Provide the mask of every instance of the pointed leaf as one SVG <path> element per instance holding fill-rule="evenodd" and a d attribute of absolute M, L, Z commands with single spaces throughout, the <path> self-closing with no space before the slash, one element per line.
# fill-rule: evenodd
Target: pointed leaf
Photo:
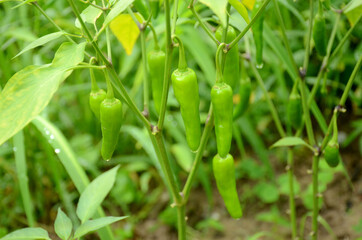
<path fill-rule="evenodd" d="M 117 38 L 122 45 L 128 55 L 131 55 L 134 46 L 140 33 L 140 31 L 137 25 L 129 14 L 122 14 L 117 17 L 110 23 L 110 27 L 113 33 Z"/>
<path fill-rule="evenodd" d="M 247 10 L 243 4 L 237 0 L 228 0 L 230 5 L 236 9 L 237 11 L 246 22 L 248 25 L 250 21 L 249 16 Z"/>
<path fill-rule="evenodd" d="M 219 18 L 223 26 L 226 26 L 226 14 L 227 16 L 226 9 L 228 0 L 198 0 L 210 8 Z"/>
<path fill-rule="evenodd" d="M 48 34 L 44 36 L 39 38 L 32 42 L 28 45 L 20 52 L 15 56 L 14 55 L 13 59 L 19 56 L 25 52 L 35 48 L 39 46 L 41 46 L 53 40 L 58 38 L 60 36 L 64 34 L 63 32 L 57 32 L 49 34 Z"/>
<path fill-rule="evenodd" d="M 270 148 L 281 147 L 288 147 L 292 146 L 303 145 L 307 147 L 313 151 L 314 153 L 314 148 L 305 142 L 305 141 L 298 137 L 285 137 L 279 140 L 270 147 Z"/>
<path fill-rule="evenodd" d="M 117 166 L 99 176 L 89 184 L 81 195 L 78 204 L 76 212 L 78 216 L 82 223 L 83 223 L 92 217 L 102 202 L 113 186 L 115 181 L 116 174 L 119 166 Z"/>
<path fill-rule="evenodd" d="M 107 217 L 100 218 L 93 220 L 89 220 L 85 222 L 81 225 L 79 226 L 74 235 L 74 238 L 77 239 L 85 235 L 90 232 L 97 230 L 103 227 L 113 223 L 120 220 L 127 218 L 127 216 L 120 217 L 116 217 L 111 216 Z"/>
<path fill-rule="evenodd" d="M 14 74 L 5 86 L 3 90 L 0 94 L 0 145 L 24 127 L 45 108 L 60 85 L 72 72 L 67 69 L 76 66 L 83 60 L 84 54 L 85 42 L 78 45 L 69 43 L 63 43 L 59 48 L 55 55 L 53 63 L 41 66 L 29 66 Z"/>
<path fill-rule="evenodd" d="M 8 234 L 2 238 L 0 240 L 50 240 L 49 236 L 46 230 L 45 230 L 41 228 L 24 228 L 15 231 Z"/>
<path fill-rule="evenodd" d="M 60 209 L 62 208 L 58 208 L 58 211 L 57 216 L 55 220 L 54 227 L 56 233 L 61 239 L 65 240 L 69 239 L 70 236 L 72 231 L 72 223 L 68 216 Z"/>

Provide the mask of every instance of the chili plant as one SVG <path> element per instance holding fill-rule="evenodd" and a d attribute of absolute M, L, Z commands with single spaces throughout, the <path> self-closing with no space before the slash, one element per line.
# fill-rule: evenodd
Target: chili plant
<path fill-rule="evenodd" d="M 32 9 L 33 13 L 43 17 L 57 31 L 35 39 L 14 56 L 30 63 L 29 52 L 37 47 L 56 41 L 61 42 L 50 64 L 14 67 L 16 73 L 0 53 L 2 80 L 0 84 L 0 145 L 12 138 L 22 201 L 29 228 L 14 231 L 0 239 L 20 239 L 26 235 L 31 239 L 49 239 L 47 231 L 35 227 L 37 222 L 29 188 L 24 138 L 29 123 L 39 132 L 45 149 L 53 148 L 80 195 L 75 217 L 71 201 L 66 196 L 63 201 L 70 218 L 59 207 L 55 223 L 55 231 L 61 239 L 78 239 L 90 231 L 98 230 L 101 239 L 114 239 L 111 229 L 102 227 L 127 217 L 105 217 L 100 205 L 116 181 L 118 166 L 99 176 L 91 183 L 64 136 L 57 127 L 41 114 L 64 81 L 73 73 L 89 71 L 89 98 L 83 108 L 92 113 L 97 120 L 96 129 L 101 129 L 101 157 L 111 163 L 118 155 L 123 139 L 118 136 L 125 132 L 137 139 L 150 156 L 161 180 L 167 187 L 172 202 L 170 206 L 177 210 L 177 230 L 179 239 L 186 239 L 187 209 L 192 187 L 197 178 L 205 151 L 212 151 L 206 158 L 211 162 L 217 188 L 231 217 L 240 219 L 243 213 L 238 186 L 243 184 L 236 179 L 238 168 L 235 168 L 233 142 L 234 138 L 242 157 L 246 155 L 241 133 L 245 135 L 256 149 L 265 170 L 265 180 L 273 182 L 275 172 L 255 132 L 245 126 L 252 126 L 246 115 L 254 108 L 251 98 L 256 96 L 256 88 L 265 101 L 279 139 L 271 147 L 285 147 L 289 202 L 291 239 L 303 238 L 304 222 L 300 224 L 303 233 L 298 233 L 295 193 L 294 159 L 296 146 L 306 147 L 311 158 L 312 177 L 311 194 L 306 197 L 313 204 L 306 216 L 312 216 L 311 239 L 318 239 L 319 223 L 328 228 L 328 224 L 320 215 L 321 184 L 319 178 L 320 161 L 324 159 L 331 168 L 343 163 L 339 153 L 338 130 L 338 115 L 346 111 L 346 102 L 358 73 L 362 59 L 361 53 L 357 51 L 353 58 L 354 66 L 341 94 L 335 93 L 339 100 L 332 109 L 323 109 L 316 96 L 318 92 L 327 92 L 327 73 L 333 68 L 347 41 L 361 21 L 360 3 L 356 0 L 349 3 L 311 0 L 303 5 L 309 7 L 307 16 L 302 15 L 296 2 L 271 0 L 235 0 L 165 1 L 123 0 L 109 1 L 67 0 L 67 4 L 57 2 L 76 18 L 74 24 L 56 22 L 50 12 L 45 11 L 46 3 L 34 1 L 22 1 L 17 5 L 0 2 L 11 20 L 15 17 L 13 11 L 20 9 Z M 187 163 L 179 161 L 189 174 L 184 184 L 173 164 L 167 145 L 167 135 L 173 131 L 174 138 L 189 146 L 174 150 L 194 158 Z M 278 69 L 285 98 L 283 105 L 272 98 L 263 71 L 269 65 Z M 297 59 L 293 43 L 287 34 L 290 27 L 290 13 L 294 14 L 302 26 L 303 45 L 301 58 Z M 279 195 L 270 182 L 257 185 L 255 192 L 268 203 L 278 200 Z M 167 124 L 167 116 L 181 116 L 182 131 L 178 132 Z M 203 30 L 196 38 L 206 38 L 199 42 L 187 40 L 195 27 Z M 351 24 L 345 32 L 338 30 L 345 15 Z M 59 191 L 64 197 L 69 193 L 62 188 L 60 177 L 55 176 Z M 137 41 L 140 45 L 140 58 L 132 52 Z M 212 49 L 206 57 L 200 57 L 199 51 L 206 48 Z M 310 62 L 311 59 L 320 66 L 315 75 Z M 119 40 L 123 48 L 116 44 L 111 33 Z M 174 56 L 178 52 L 179 61 L 176 69 L 172 72 L 177 63 Z M 261 192 L 271 189 L 272 195 L 267 196 Z M 127 79 L 133 74 L 135 79 L 130 85 Z M 135 74 L 131 70 L 138 62 L 138 69 Z M 180 114 L 173 114 L 171 109 L 180 109 Z M 88 170 L 96 175 L 101 174 L 90 167 Z M 141 85 L 143 94 L 135 94 Z M 151 175 L 145 175 L 142 181 L 148 181 Z M 315 76 L 311 89 L 308 81 Z M 286 120 L 280 116 L 285 108 Z M 331 116 L 325 117 L 325 110 L 329 110 Z M 3 44 L 5 50 L 12 41 Z M 207 149 L 215 141 L 216 147 Z M 215 138 L 211 133 L 215 126 Z M 200 67 L 195 67 L 194 58 Z M 36 30 L 41 28 L 37 21 Z"/>

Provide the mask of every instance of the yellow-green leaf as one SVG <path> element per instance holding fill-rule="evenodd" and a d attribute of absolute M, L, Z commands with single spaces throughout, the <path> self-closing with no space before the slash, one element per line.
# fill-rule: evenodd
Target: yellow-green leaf
<path fill-rule="evenodd" d="M 248 9 L 252 10 L 255 2 L 255 0 L 242 0 L 242 4 L 248 8 Z"/>
<path fill-rule="evenodd" d="M 128 55 L 131 55 L 133 48 L 140 33 L 140 31 L 137 25 L 129 14 L 121 14 L 111 21 L 110 26 L 111 29 L 113 33 L 117 38 L 122 45 Z"/>
<path fill-rule="evenodd" d="M 248 25 L 250 21 L 247 10 L 244 5 L 240 2 L 238 1 L 240 0 L 228 0 L 231 6 L 235 8 L 242 17 L 246 22 Z"/>

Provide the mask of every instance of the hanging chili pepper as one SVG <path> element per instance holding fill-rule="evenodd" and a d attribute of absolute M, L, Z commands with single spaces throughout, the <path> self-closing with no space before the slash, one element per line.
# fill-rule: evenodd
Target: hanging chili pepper
<path fill-rule="evenodd" d="M 112 156 L 118 141 L 118 138 L 122 122 L 122 102 L 114 97 L 113 90 L 109 80 L 108 74 L 106 72 L 107 88 L 107 95 L 105 100 L 101 103 L 100 108 L 100 115 L 102 135 L 102 145 L 101 154 L 104 160 L 110 160 Z"/>
<path fill-rule="evenodd" d="M 338 135 L 337 120 L 336 116 L 334 116 L 333 121 L 333 133 L 332 137 L 328 143 L 325 149 L 324 154 L 325 159 L 327 163 L 330 167 L 336 167 L 339 163 L 339 152 Z"/>
<path fill-rule="evenodd" d="M 211 100 L 214 112 L 215 134 L 216 134 L 217 150 L 220 157 L 226 157 L 230 150 L 232 138 L 233 111 L 233 92 L 231 87 L 227 84 L 224 81 L 220 66 L 219 57 L 221 50 L 226 45 L 223 43 L 219 45 L 216 55 L 216 70 L 217 74 L 216 83 L 212 88 L 211 93 Z"/>
<path fill-rule="evenodd" d="M 172 38 L 177 41 L 179 45 L 179 63 L 178 68 L 173 72 L 171 76 L 174 93 L 176 98 L 180 105 L 182 118 L 185 126 L 187 143 L 192 151 L 196 151 L 199 147 L 201 136 L 200 122 L 199 105 L 199 92 L 196 74 L 193 70 L 187 67 L 185 56 L 184 48 L 182 43 L 180 39 L 176 36 Z"/>
<path fill-rule="evenodd" d="M 233 218 L 237 219 L 242 216 L 242 211 L 238 195 L 236 188 L 235 171 L 233 155 L 227 154 L 225 158 L 219 157 L 221 156 L 217 154 L 213 159 L 213 171 L 217 186 L 218 190 L 224 201 L 226 207 L 229 213 Z"/>

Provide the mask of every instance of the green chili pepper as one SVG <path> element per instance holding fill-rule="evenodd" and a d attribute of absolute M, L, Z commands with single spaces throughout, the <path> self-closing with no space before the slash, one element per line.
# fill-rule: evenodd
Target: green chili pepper
<path fill-rule="evenodd" d="M 293 88 L 292 92 L 289 97 L 289 100 L 287 106 L 287 120 L 290 125 L 296 129 L 298 129 L 301 127 L 302 121 L 302 116 L 303 114 L 302 109 L 302 105 L 301 98 L 297 90 L 296 83 L 295 86 Z"/>
<path fill-rule="evenodd" d="M 213 158 L 213 170 L 218 190 L 224 201 L 226 207 L 229 213 L 233 218 L 237 219 L 242 216 L 242 211 L 238 195 L 236 188 L 235 171 L 233 155 L 227 154 L 225 158 L 220 157 L 218 154 Z"/>
<path fill-rule="evenodd" d="M 143 19 L 148 19 L 149 15 L 149 14 L 146 1 L 144 0 L 136 0 L 133 2 L 134 6 L 139 13 L 145 18 Z"/>
<path fill-rule="evenodd" d="M 165 59 L 165 54 L 162 50 L 158 50 L 156 49 L 149 52 L 148 57 L 149 72 L 151 81 L 152 89 L 152 93 L 153 99 L 157 113 L 161 113 L 160 112 L 162 97 L 163 81 L 164 77 Z"/>
<path fill-rule="evenodd" d="M 315 45 L 315 47 L 317 52 L 320 56 L 324 56 L 326 55 L 327 47 L 327 40 L 326 31 L 325 18 L 323 12 L 323 10 L 319 10 L 314 20 L 313 33 L 313 38 Z M 319 8 L 322 8 L 320 5 Z"/>
<path fill-rule="evenodd" d="M 174 36 L 174 39 L 177 39 L 179 46 L 179 63 L 178 68 L 172 73 L 171 78 L 175 96 L 180 105 L 182 118 L 185 126 L 187 142 L 189 146 L 192 151 L 196 151 L 199 147 L 201 135 L 200 123 L 199 104 L 199 95 L 197 79 L 195 72 L 191 69 L 187 67 L 183 45 L 181 41 L 178 37 Z"/>
<path fill-rule="evenodd" d="M 157 18 L 159 11 L 159 0 L 150 0 L 150 5 L 152 12 L 152 16 L 153 18 Z"/>
<path fill-rule="evenodd" d="M 99 120 L 100 118 L 100 105 L 102 102 L 106 97 L 106 92 L 102 89 L 99 88 L 95 79 L 94 73 L 92 69 L 90 69 L 91 81 L 91 93 L 90 91 L 89 101 L 90 107 L 92 111 Z"/>
<path fill-rule="evenodd" d="M 263 29 L 264 13 L 261 13 L 261 14 L 256 21 L 255 20 L 253 27 L 252 25 L 252 29 L 256 50 L 256 62 L 258 67 L 261 68 L 263 65 Z M 262 6 L 263 0 L 256 0 L 252 11 L 252 18 L 253 18 Z"/>
<path fill-rule="evenodd" d="M 324 156 L 327 163 L 330 167 L 336 167 L 339 163 L 339 152 L 338 135 L 337 122 L 336 117 L 334 117 L 333 128 L 333 135 L 331 139 L 328 143 L 325 149 Z"/>
<path fill-rule="evenodd" d="M 243 115 L 244 113 L 247 109 L 249 105 L 251 92 L 251 85 L 250 78 L 247 76 L 243 61 L 242 59 L 241 62 L 241 74 L 239 92 L 240 100 L 238 104 L 236 106 L 233 113 L 233 118 L 236 119 Z"/>
<path fill-rule="evenodd" d="M 228 84 L 233 88 L 235 88 L 236 81 L 239 79 L 239 59 L 238 44 L 236 44 L 233 48 L 229 50 L 225 58 L 224 70 L 223 73 L 224 81 Z M 229 43 L 233 41 L 236 37 L 236 33 L 233 27 L 229 25 L 227 32 L 226 39 L 226 43 Z M 223 29 L 222 27 L 219 27 L 215 33 L 215 35 L 216 39 L 220 42 L 222 41 Z"/>
<path fill-rule="evenodd" d="M 105 73 L 107 85 L 107 95 L 103 102 L 101 103 L 100 108 L 100 116 L 102 135 L 102 145 L 101 154 L 104 160 L 110 160 L 112 156 L 118 141 L 119 132 L 122 124 L 122 102 L 114 97 L 113 90 L 109 78 L 107 71 Z"/>
<path fill-rule="evenodd" d="M 232 138 L 233 111 L 233 93 L 232 89 L 228 84 L 224 83 L 216 83 L 213 87 L 211 91 L 211 99 L 214 111 L 215 132 L 216 136 L 218 154 L 222 157 L 226 157 L 230 150 Z"/>

